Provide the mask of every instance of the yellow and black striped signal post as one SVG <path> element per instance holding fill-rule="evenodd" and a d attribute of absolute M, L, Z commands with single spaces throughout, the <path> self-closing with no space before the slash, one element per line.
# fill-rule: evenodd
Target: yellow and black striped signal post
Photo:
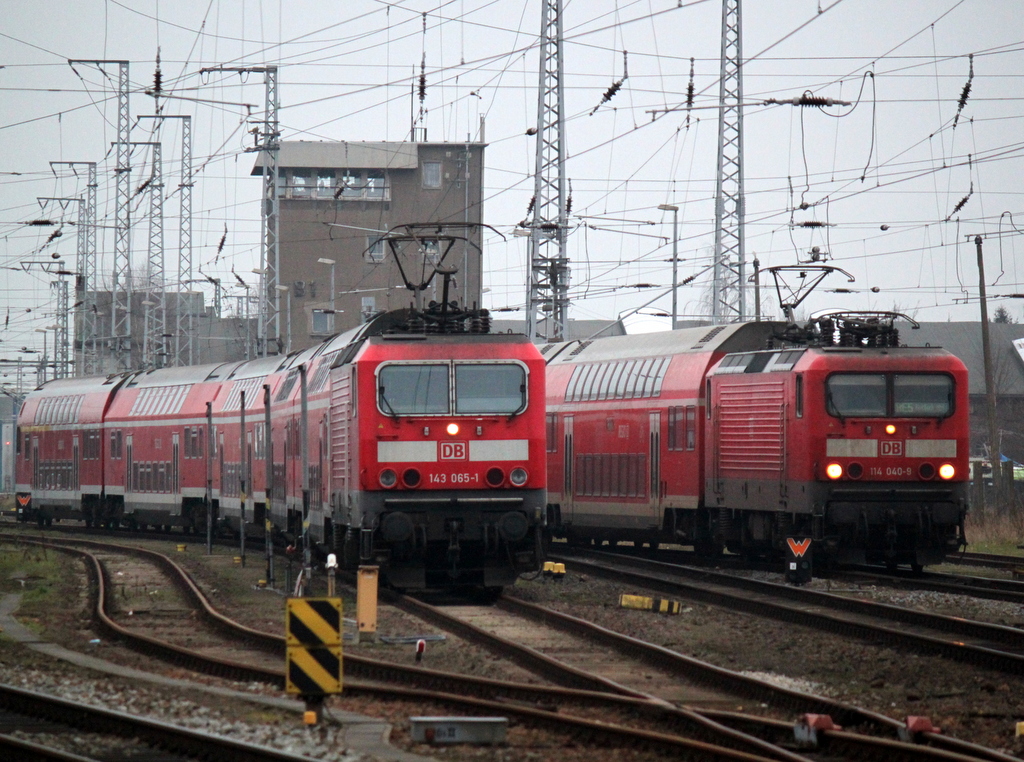
<path fill-rule="evenodd" d="M 342 693 L 342 611 L 341 598 L 288 598 L 286 609 L 286 689 L 288 693 L 301 695 L 307 702 L 306 724 L 316 724 L 319 720 L 319 708 L 325 695 Z"/>

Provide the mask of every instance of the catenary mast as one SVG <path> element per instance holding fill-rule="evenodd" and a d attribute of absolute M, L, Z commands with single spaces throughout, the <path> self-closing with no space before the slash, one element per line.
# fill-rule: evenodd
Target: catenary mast
<path fill-rule="evenodd" d="M 716 324 L 744 321 L 746 317 L 746 276 L 745 269 L 742 110 L 743 89 L 742 85 L 741 0 L 722 0 L 721 62 L 719 100 L 718 146 L 715 204 L 715 234 L 712 302 L 712 322 Z"/>
<path fill-rule="evenodd" d="M 562 72 L 562 0 L 542 0 L 542 21 L 536 138 L 535 187 L 532 203 L 532 217 L 527 226 L 530 232 L 530 266 L 527 305 L 527 334 L 532 339 L 561 340 L 566 337 L 567 322 L 569 267 L 566 254 L 567 202 L 565 167 L 566 155 L 564 136 L 564 106 Z M 545 315 L 547 327 L 541 331 L 538 318 Z"/>

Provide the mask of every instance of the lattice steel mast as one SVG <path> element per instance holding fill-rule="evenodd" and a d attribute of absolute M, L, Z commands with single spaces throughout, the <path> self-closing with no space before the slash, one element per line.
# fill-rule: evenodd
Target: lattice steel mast
<path fill-rule="evenodd" d="M 535 185 L 532 206 L 533 215 L 528 225 L 530 232 L 530 278 L 527 302 L 527 334 L 533 339 L 563 340 L 567 332 L 569 266 L 566 254 L 567 200 L 565 169 L 566 156 L 563 119 L 564 107 L 562 72 L 562 0 L 542 0 L 542 17 L 536 137 Z M 542 337 L 538 324 L 539 314 L 547 314 L 546 329 Z"/>
<path fill-rule="evenodd" d="M 181 180 L 178 187 L 180 204 L 179 239 L 179 256 L 177 272 L 177 298 L 175 310 L 175 324 L 173 354 L 168 364 L 177 366 L 194 364 L 196 343 L 194 335 L 193 306 L 190 299 L 186 299 L 185 294 L 190 293 L 193 276 L 192 251 L 192 189 L 194 185 L 191 162 L 191 115 L 164 115 L 140 115 L 139 119 L 157 119 L 159 124 L 168 119 L 180 120 L 182 132 L 181 139 Z"/>
<path fill-rule="evenodd" d="M 247 151 L 261 152 L 263 161 L 264 199 L 262 210 L 264 229 L 264 243 L 261 253 L 261 293 L 258 329 L 258 339 L 261 357 L 271 354 L 269 347 L 273 340 L 276 353 L 281 350 L 279 275 L 280 267 L 279 242 L 278 152 L 280 148 L 278 70 L 276 66 L 258 67 L 214 67 L 201 70 L 207 72 L 263 73 L 265 82 L 265 116 L 263 126 L 262 143 Z"/>
<path fill-rule="evenodd" d="M 85 166 L 87 170 L 86 188 L 83 197 L 74 200 L 79 202 L 78 235 L 78 274 L 75 291 L 81 290 L 81 307 L 77 324 L 78 335 L 75 339 L 75 344 L 81 347 L 81 362 L 76 365 L 76 375 L 93 375 L 99 372 L 100 366 L 96 341 L 98 328 L 97 313 L 97 240 L 96 221 L 97 177 L 96 162 L 50 161 L 51 170 L 56 174 L 56 166 L 68 166 L 77 176 L 76 166 Z"/>
<path fill-rule="evenodd" d="M 75 63 L 95 65 L 99 67 L 106 65 L 118 65 L 118 84 L 117 89 L 118 107 L 116 153 L 116 205 L 115 214 L 113 280 L 111 294 L 111 328 L 110 347 L 120 370 L 128 370 L 132 365 L 132 305 L 130 211 L 131 189 L 130 145 L 129 72 L 129 62 L 125 60 L 75 60 L 69 59 L 68 63 L 73 67 Z"/>
<path fill-rule="evenodd" d="M 742 85 L 741 0 L 723 0 L 722 12 L 721 57 L 719 100 L 718 150 L 715 210 L 714 274 L 712 296 L 712 322 L 716 324 L 743 321 L 747 318 L 744 237 L 744 213 L 742 114 L 743 89 Z"/>
<path fill-rule="evenodd" d="M 145 142 L 132 142 L 131 146 L 148 146 L 152 152 L 152 169 L 147 188 L 150 199 L 150 220 L 145 289 L 144 313 L 145 321 L 142 361 L 142 368 L 161 368 L 166 362 L 166 285 L 164 269 L 163 201 L 162 144 L 158 141 Z"/>

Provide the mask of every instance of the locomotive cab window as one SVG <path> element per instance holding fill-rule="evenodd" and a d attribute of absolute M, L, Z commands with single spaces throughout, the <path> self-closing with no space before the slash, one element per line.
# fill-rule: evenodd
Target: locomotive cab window
<path fill-rule="evenodd" d="M 448 365 L 426 364 L 397 364 L 381 367 L 378 377 L 378 403 L 382 412 L 389 415 L 436 415 L 449 413 L 449 369 Z"/>
<path fill-rule="evenodd" d="M 840 417 L 883 417 L 887 415 L 886 379 L 884 374 L 834 374 L 828 378 L 826 385 L 828 408 L 830 414 Z"/>
<path fill-rule="evenodd" d="M 526 373 L 524 368 L 516 364 L 455 364 L 455 413 L 460 414 L 491 414 L 512 415 L 524 409 L 526 405 Z"/>
<path fill-rule="evenodd" d="M 953 379 L 946 374 L 895 374 L 837 373 L 829 377 L 826 382 L 828 413 L 838 417 L 945 417 L 951 415 L 953 408 Z"/>
<path fill-rule="evenodd" d="M 527 399 L 525 367 L 515 363 L 454 363 L 448 364 L 395 363 L 381 366 L 378 371 L 378 407 L 383 414 L 395 416 L 440 415 L 514 415 L 525 409 Z"/>
<path fill-rule="evenodd" d="M 895 374 L 893 378 L 893 395 L 894 415 L 899 416 L 945 417 L 952 413 L 953 401 L 953 382 L 951 377 L 941 374 Z"/>

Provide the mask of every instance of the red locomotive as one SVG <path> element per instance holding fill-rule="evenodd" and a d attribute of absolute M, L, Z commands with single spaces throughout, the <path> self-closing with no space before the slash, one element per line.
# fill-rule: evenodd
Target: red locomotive
<path fill-rule="evenodd" d="M 752 556 L 780 553 L 789 537 L 812 537 L 816 553 L 830 561 L 908 564 L 915 568 L 938 561 L 964 543 L 969 450 L 967 373 L 964 364 L 944 349 L 901 347 L 892 314 L 825 315 L 800 331 L 793 324 L 758 322 L 569 343 L 548 347 L 549 520 L 554 534 L 576 542 L 679 543 L 709 554 L 727 550 Z"/>
<path fill-rule="evenodd" d="M 18 420 L 17 493 L 21 520 L 81 519 L 92 525 L 177 526 L 191 532 L 205 529 L 207 521 L 261 537 L 267 517 L 285 535 L 297 536 L 307 521 L 312 540 L 325 550 L 336 548 L 344 565 L 378 564 L 392 586 L 410 589 L 464 585 L 496 588 L 512 583 L 518 574 L 539 568 L 546 496 L 543 415 L 545 381 L 543 357 L 524 335 L 490 334 L 487 311 L 432 305 L 430 309 L 389 312 L 358 328 L 289 357 L 49 382 L 28 396 Z"/>

